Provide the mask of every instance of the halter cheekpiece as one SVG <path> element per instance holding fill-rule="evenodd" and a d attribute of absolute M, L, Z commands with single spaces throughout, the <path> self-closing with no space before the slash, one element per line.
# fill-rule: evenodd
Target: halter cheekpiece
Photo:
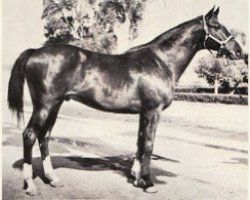
<path fill-rule="evenodd" d="M 203 16 L 203 19 L 204 29 L 206 36 L 205 34 L 205 39 L 203 43 L 204 47 L 205 48 L 209 50 L 210 52 L 210 50 L 211 49 L 207 48 L 206 43 L 208 39 L 211 39 L 218 44 L 219 44 L 220 47 L 219 47 L 218 51 L 223 50 L 221 49 L 225 48 L 227 42 L 231 40 L 233 38 L 234 38 L 232 35 L 227 38 L 228 39 L 222 40 L 222 41 L 216 38 L 212 35 L 209 33 L 207 25 L 204 14 Z"/>

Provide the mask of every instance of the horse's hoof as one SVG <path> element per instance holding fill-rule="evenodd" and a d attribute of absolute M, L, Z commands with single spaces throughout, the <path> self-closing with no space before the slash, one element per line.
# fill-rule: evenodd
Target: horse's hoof
<path fill-rule="evenodd" d="M 157 193 L 158 192 L 156 188 L 153 186 L 146 188 L 143 190 L 147 193 Z"/>
<path fill-rule="evenodd" d="M 133 171 L 131 171 L 130 175 L 132 176 L 130 177 L 136 178 L 136 173 Z"/>
<path fill-rule="evenodd" d="M 30 196 L 37 196 L 41 195 L 41 191 L 40 193 L 36 188 L 28 189 L 30 188 L 26 189 L 26 194 Z"/>
<path fill-rule="evenodd" d="M 141 188 L 145 187 L 146 183 L 143 179 L 138 179 L 140 180 L 135 180 L 133 184 L 135 187 L 141 187 Z"/>
<path fill-rule="evenodd" d="M 136 179 L 133 183 L 134 186 L 137 187 L 138 187 L 138 181 Z"/>
<path fill-rule="evenodd" d="M 52 187 L 59 188 L 64 187 L 64 184 L 62 182 L 58 181 L 51 181 L 50 184 Z"/>

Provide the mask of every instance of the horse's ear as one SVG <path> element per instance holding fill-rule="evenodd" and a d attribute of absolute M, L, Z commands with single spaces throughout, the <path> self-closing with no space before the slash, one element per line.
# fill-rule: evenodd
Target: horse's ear
<path fill-rule="evenodd" d="M 213 16 L 215 6 L 205 15 L 205 19 L 208 20 Z"/>
<path fill-rule="evenodd" d="M 219 10 L 219 6 L 214 12 L 213 14 L 216 18 L 218 16 L 220 8 Z"/>

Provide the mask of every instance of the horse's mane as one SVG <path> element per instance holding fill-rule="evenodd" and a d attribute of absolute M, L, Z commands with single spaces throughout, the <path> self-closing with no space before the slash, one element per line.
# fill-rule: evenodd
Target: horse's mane
<path fill-rule="evenodd" d="M 126 51 L 127 52 L 129 52 L 145 48 L 151 47 L 153 45 L 158 44 L 165 40 L 171 39 L 173 36 L 177 34 L 193 22 L 197 22 L 195 21 L 199 19 L 203 16 L 199 16 L 195 18 L 180 24 L 178 26 L 174 27 L 158 36 L 149 42 L 144 44 L 133 47 Z"/>

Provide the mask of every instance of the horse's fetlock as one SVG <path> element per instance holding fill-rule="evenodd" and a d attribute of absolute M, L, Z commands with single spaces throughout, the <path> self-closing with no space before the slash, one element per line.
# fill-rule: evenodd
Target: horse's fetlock
<path fill-rule="evenodd" d="M 141 170 L 140 162 L 136 159 L 135 159 L 132 166 L 131 171 L 131 175 L 136 179 L 138 179 L 140 174 L 140 168 Z"/>

